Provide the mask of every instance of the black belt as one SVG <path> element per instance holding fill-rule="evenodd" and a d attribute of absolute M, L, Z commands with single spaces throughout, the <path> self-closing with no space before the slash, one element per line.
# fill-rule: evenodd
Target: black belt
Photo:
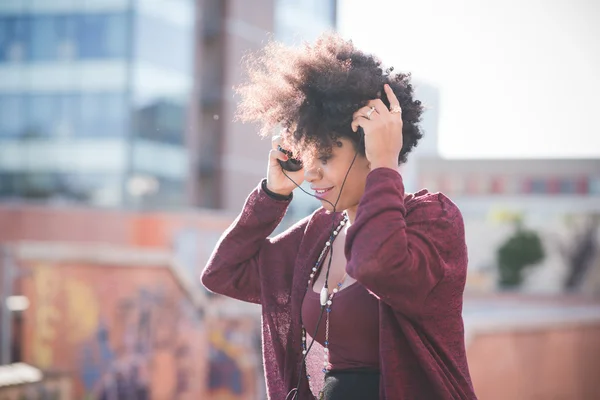
<path fill-rule="evenodd" d="M 359 369 L 343 370 L 333 370 L 326 373 L 324 385 L 321 400 L 379 400 L 379 391 L 380 371 L 366 368 Z"/>

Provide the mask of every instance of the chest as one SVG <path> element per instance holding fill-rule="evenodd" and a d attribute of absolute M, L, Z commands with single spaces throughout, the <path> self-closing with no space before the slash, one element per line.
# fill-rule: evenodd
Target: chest
<path fill-rule="evenodd" d="M 328 251 L 322 262 L 322 265 L 313 286 L 313 291 L 320 292 L 323 287 L 326 280 L 327 279 L 330 293 L 341 281 L 342 285 L 340 290 L 350 285 L 356 281 L 346 274 L 346 267 L 347 261 L 344 252 L 344 248 L 346 236 L 343 230 L 341 232 L 333 243 L 331 251 Z M 327 272 L 329 268 L 329 276 L 327 277 Z"/>

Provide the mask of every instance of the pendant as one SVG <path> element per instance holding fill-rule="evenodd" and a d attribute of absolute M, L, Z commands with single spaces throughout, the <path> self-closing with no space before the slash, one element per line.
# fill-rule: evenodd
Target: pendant
<path fill-rule="evenodd" d="M 323 287 L 320 293 L 320 300 L 321 306 L 325 306 L 327 304 L 328 292 L 327 288 L 325 287 Z"/>

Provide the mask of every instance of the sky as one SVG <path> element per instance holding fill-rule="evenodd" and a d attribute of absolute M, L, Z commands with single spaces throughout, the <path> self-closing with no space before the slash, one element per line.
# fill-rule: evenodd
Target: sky
<path fill-rule="evenodd" d="M 439 91 L 438 148 L 441 156 L 450 158 L 600 158 L 600 1 L 594 0 L 410 0 L 338 0 L 338 29 L 343 36 L 352 39 L 359 49 L 376 54 L 386 66 L 394 66 L 396 71 L 411 72 L 415 81 L 435 86 Z"/>

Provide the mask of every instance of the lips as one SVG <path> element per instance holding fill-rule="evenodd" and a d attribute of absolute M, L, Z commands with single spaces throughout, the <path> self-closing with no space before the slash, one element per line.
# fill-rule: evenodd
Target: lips
<path fill-rule="evenodd" d="M 333 189 L 333 187 L 328 187 L 330 188 L 312 188 L 314 191 L 316 196 L 322 197 L 323 196 L 327 193 Z"/>

